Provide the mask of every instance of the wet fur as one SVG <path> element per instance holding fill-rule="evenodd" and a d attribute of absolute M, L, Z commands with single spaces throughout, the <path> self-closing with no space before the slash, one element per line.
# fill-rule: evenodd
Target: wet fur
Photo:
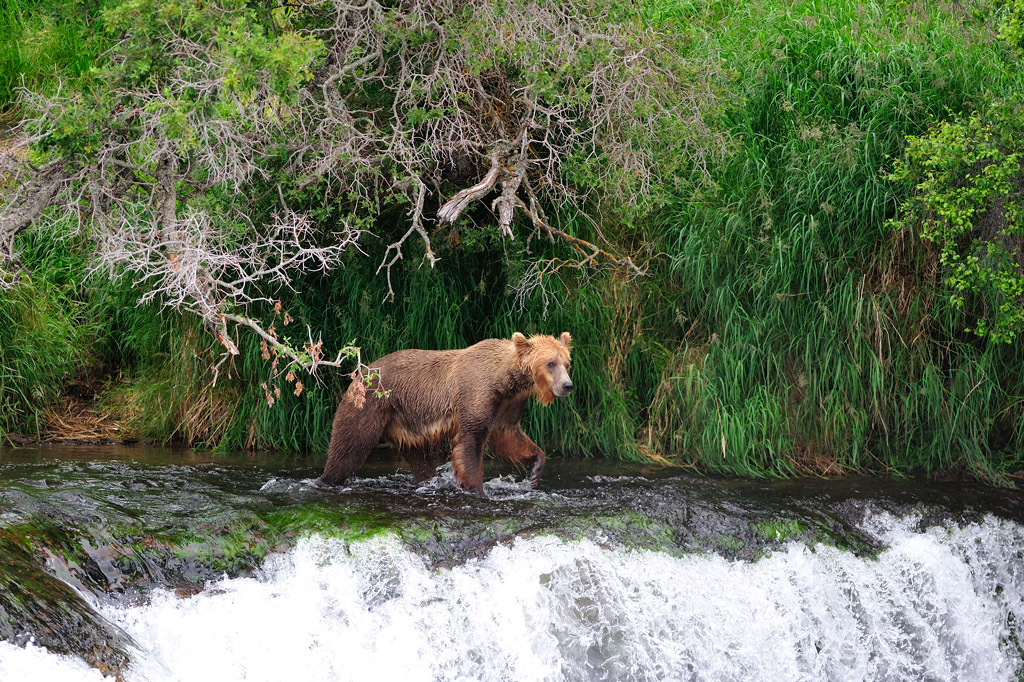
<path fill-rule="evenodd" d="M 533 486 L 537 485 L 545 463 L 545 453 L 519 427 L 520 417 L 531 394 L 546 405 L 572 388 L 568 375 L 571 339 L 567 332 L 557 339 L 550 336 L 525 337 L 517 332 L 511 340 L 489 339 L 464 349 L 443 351 L 405 350 L 389 354 L 371 365 L 377 372 L 365 394 L 365 404 L 359 406 L 362 387 L 354 381 L 339 404 L 334 417 L 327 462 L 321 481 L 332 486 L 344 481 L 365 461 L 372 448 L 382 439 L 396 444 L 410 465 L 417 483 L 435 476 L 432 451 L 439 442 L 452 439 L 453 472 L 461 488 L 483 495 L 482 459 L 485 446 L 500 460 L 528 468 Z M 376 398 L 377 390 L 388 392 L 386 397 Z"/>

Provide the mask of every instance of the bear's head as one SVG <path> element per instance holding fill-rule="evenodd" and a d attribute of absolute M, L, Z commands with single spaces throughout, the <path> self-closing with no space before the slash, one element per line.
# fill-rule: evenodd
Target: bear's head
<path fill-rule="evenodd" d="M 549 404 L 557 397 L 565 397 L 573 390 L 573 384 L 568 373 L 570 362 L 571 335 L 564 331 L 558 339 L 547 335 L 536 335 L 528 338 L 517 331 L 512 338 L 519 366 L 533 379 L 538 400 L 545 405 Z"/>

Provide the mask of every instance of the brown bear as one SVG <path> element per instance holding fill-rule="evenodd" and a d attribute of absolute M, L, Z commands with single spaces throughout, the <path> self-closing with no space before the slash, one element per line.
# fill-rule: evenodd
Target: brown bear
<path fill-rule="evenodd" d="M 453 437 L 452 458 L 454 475 L 460 487 L 483 497 L 482 459 L 485 445 L 501 460 L 528 468 L 532 485 L 536 488 L 545 463 L 545 453 L 520 429 L 519 422 L 529 395 L 534 395 L 545 406 L 574 389 L 568 373 L 571 337 L 567 331 L 558 338 L 541 334 L 528 338 L 517 331 L 510 340 L 488 339 L 464 349 L 440 351 L 404 350 L 391 353 L 373 363 L 370 384 L 355 379 L 336 409 L 326 467 L 318 483 L 336 485 L 346 480 L 366 459 L 372 448 L 383 438 L 396 445 L 411 467 L 417 484 L 436 475 L 431 451 L 438 442 Z"/>

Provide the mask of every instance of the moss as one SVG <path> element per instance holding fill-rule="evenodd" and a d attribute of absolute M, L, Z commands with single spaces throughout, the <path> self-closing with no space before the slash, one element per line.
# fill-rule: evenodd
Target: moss
<path fill-rule="evenodd" d="M 783 542 L 794 539 L 802 539 L 806 533 L 806 527 L 798 521 L 790 519 L 765 521 L 755 523 L 751 525 L 752 531 L 757 535 L 763 538 L 779 542 Z"/>

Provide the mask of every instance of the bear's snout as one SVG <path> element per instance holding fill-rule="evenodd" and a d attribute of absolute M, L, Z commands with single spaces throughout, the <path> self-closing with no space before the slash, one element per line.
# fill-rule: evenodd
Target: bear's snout
<path fill-rule="evenodd" d="M 573 383 L 568 379 L 561 384 L 559 394 L 558 392 L 558 397 L 564 397 L 570 394 L 574 387 Z"/>

